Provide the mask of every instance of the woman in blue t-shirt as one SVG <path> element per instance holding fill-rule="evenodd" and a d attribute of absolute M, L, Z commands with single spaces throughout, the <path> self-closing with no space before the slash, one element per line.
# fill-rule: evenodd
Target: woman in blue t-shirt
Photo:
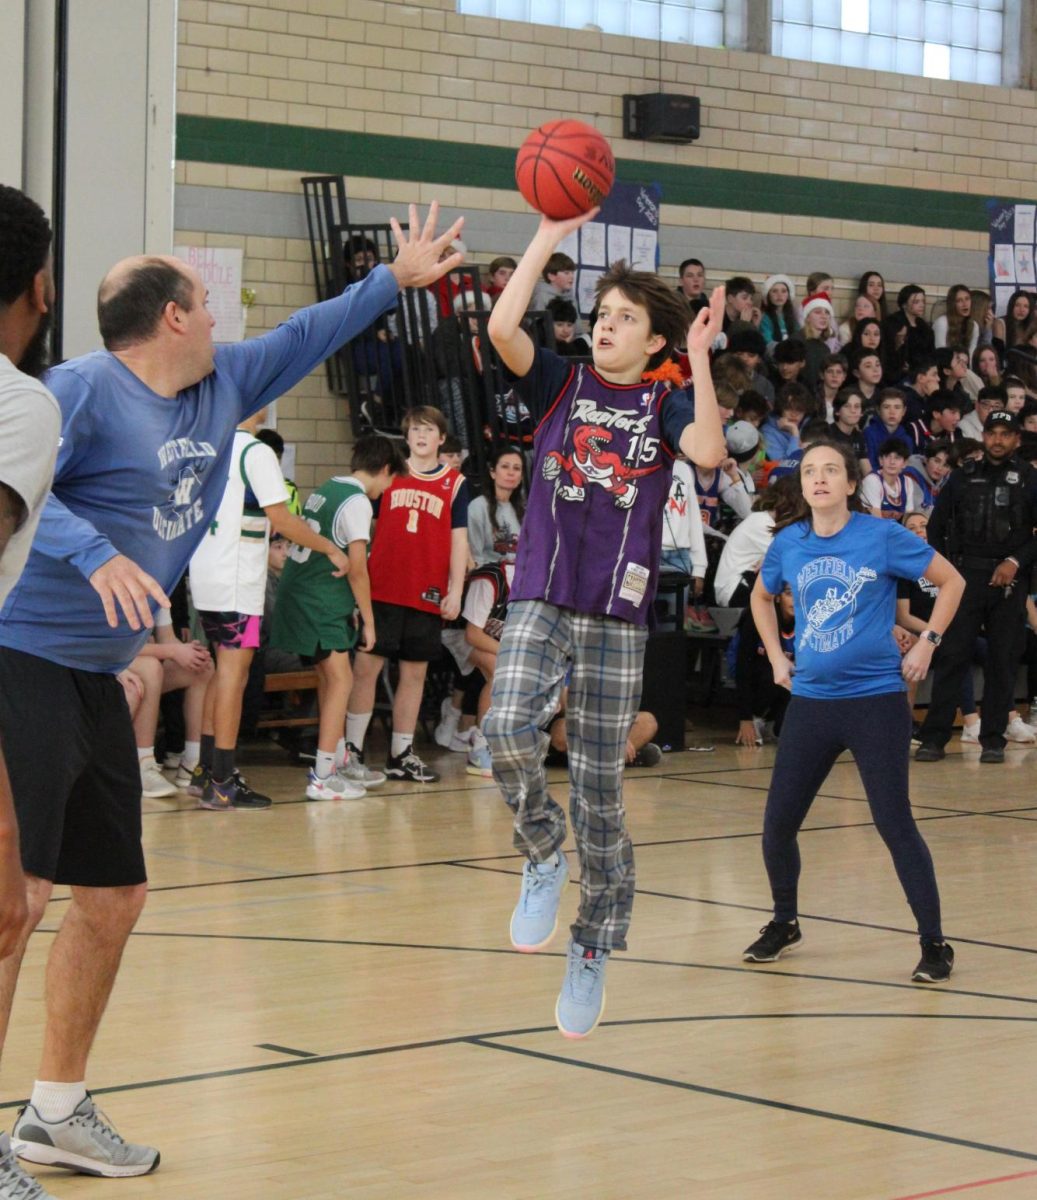
<path fill-rule="evenodd" d="M 897 874 L 918 924 L 923 956 L 911 978 L 920 982 L 942 982 L 950 976 L 954 955 L 942 936 L 939 897 L 931 856 L 911 814 L 908 790 L 911 714 L 905 696 L 905 682 L 926 676 L 933 653 L 958 606 L 965 583 L 949 562 L 897 523 L 868 516 L 861 511 L 858 464 L 850 446 L 826 440 L 810 446 L 800 462 L 801 502 L 778 522 L 751 598 L 752 612 L 774 672 L 774 681 L 792 691 L 779 745 L 764 817 L 763 851 L 774 902 L 774 918 L 742 956 L 748 962 L 771 962 L 803 940 L 796 913 L 800 860 L 797 835 L 813 801 L 840 753 L 853 753 L 875 824 L 891 853 Z M 925 631 L 902 659 L 893 635 L 897 580 L 925 576 L 940 589 Z M 773 598 L 789 584 L 795 600 L 796 659 L 794 675 L 779 638 Z"/>

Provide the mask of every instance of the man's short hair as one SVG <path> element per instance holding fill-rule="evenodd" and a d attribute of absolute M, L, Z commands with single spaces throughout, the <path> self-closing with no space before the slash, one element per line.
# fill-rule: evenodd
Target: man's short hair
<path fill-rule="evenodd" d="M 257 431 L 255 435 L 256 439 L 264 443 L 272 449 L 280 460 L 284 454 L 285 444 L 284 438 L 274 429 L 270 428 L 264 428 Z"/>
<path fill-rule="evenodd" d="M 989 385 L 980 389 L 977 396 L 977 401 L 997 401 L 1004 405 L 1007 401 L 1007 394 L 1006 385 Z"/>
<path fill-rule="evenodd" d="M 754 413 L 764 420 L 769 414 L 770 410 L 765 397 L 755 389 L 747 389 L 738 396 L 736 410 L 739 414 Z"/>
<path fill-rule="evenodd" d="M 826 355 L 822 360 L 821 365 L 821 369 L 822 373 L 831 366 L 841 366 L 846 373 L 849 370 L 848 361 L 845 355 L 837 352 Z"/>
<path fill-rule="evenodd" d="M 1002 377 L 1000 386 L 1004 389 L 1007 399 L 1007 388 L 1012 387 L 1021 388 L 1025 391 L 1025 385 L 1019 377 L 1014 375 L 1006 375 Z"/>
<path fill-rule="evenodd" d="M 730 297 L 742 292 L 755 295 L 755 286 L 750 278 L 743 276 L 735 276 L 728 279 L 725 284 L 725 296 Z"/>
<path fill-rule="evenodd" d="M 816 411 L 816 403 L 808 388 L 799 382 L 791 381 L 780 388 L 776 396 L 774 410 L 776 415 L 782 415 L 791 409 L 802 412 L 807 416 L 812 416 Z"/>
<path fill-rule="evenodd" d="M 879 458 L 889 454 L 894 453 L 905 459 L 908 457 L 909 451 L 903 440 L 897 437 L 888 437 L 879 445 L 877 453 Z"/>
<path fill-rule="evenodd" d="M 960 398 L 955 393 L 942 389 L 932 395 L 928 405 L 930 412 L 943 411 L 950 408 L 961 412 L 963 406 Z"/>
<path fill-rule="evenodd" d="M 569 256 L 560 252 L 555 252 L 549 258 L 543 269 L 542 276 L 545 281 L 549 281 L 550 276 L 559 272 L 575 270 L 576 265 L 573 259 Z"/>
<path fill-rule="evenodd" d="M 571 301 L 561 297 L 556 297 L 548 302 L 546 309 L 551 316 L 554 322 L 559 323 L 565 322 L 574 323 L 579 319 L 576 307 Z"/>
<path fill-rule="evenodd" d="M 510 268 L 513 270 L 517 269 L 517 262 L 512 256 L 499 256 L 489 263 L 487 269 L 488 274 L 492 275 L 502 268 Z"/>
<path fill-rule="evenodd" d="M 353 448 L 351 459 L 351 471 L 362 470 L 371 475 L 376 475 L 388 465 L 391 475 L 398 475 L 406 472 L 406 462 L 398 441 L 381 434 L 368 434 L 358 439 Z"/>
<path fill-rule="evenodd" d="M 633 270 L 625 260 L 619 259 L 599 279 L 595 286 L 595 310 L 599 307 L 604 295 L 613 289 L 617 290 L 629 301 L 645 308 L 649 317 L 651 332 L 664 338 L 665 346 L 648 360 L 652 370 L 668 358 L 676 346 L 683 343 L 689 326 L 689 311 L 686 300 L 654 273 Z"/>
<path fill-rule="evenodd" d="M 942 438 L 935 438 L 926 442 L 922 450 L 923 455 L 927 461 L 933 458 L 940 453 L 946 453 L 950 459 L 952 448 L 952 443 Z"/>
<path fill-rule="evenodd" d="M 447 434 L 447 424 L 445 416 L 440 409 L 434 406 L 425 405 L 411 408 L 404 415 L 401 422 L 401 429 L 405 437 L 411 427 L 418 424 L 426 424 L 434 426 L 442 436 Z"/>
<path fill-rule="evenodd" d="M 104 281 L 99 289 L 97 309 L 99 329 L 104 347 L 111 351 L 123 349 L 148 340 L 155 334 L 167 304 L 173 302 L 186 311 L 192 311 L 194 303 L 192 283 L 185 273 L 177 267 L 159 258 L 142 259 L 113 291 Z"/>
<path fill-rule="evenodd" d="M 914 381 L 920 376 L 926 374 L 938 365 L 937 358 L 927 356 L 911 361 L 909 372 L 909 378 Z M 950 361 L 948 358 L 948 366 Z"/>
<path fill-rule="evenodd" d="M 904 394 L 899 388 L 893 387 L 885 387 L 880 390 L 875 398 L 877 408 L 884 401 L 890 399 L 896 399 L 906 407 L 906 400 Z"/>
<path fill-rule="evenodd" d="M 806 348 L 804 342 L 797 337 L 785 339 L 776 346 L 773 352 L 773 362 L 780 364 L 789 364 L 806 361 Z"/>
<path fill-rule="evenodd" d="M 850 364 L 851 370 L 855 372 L 858 370 L 863 359 L 870 357 L 874 357 L 879 359 L 881 364 L 881 352 L 876 348 L 871 348 L 859 347 L 852 352 L 850 359 Z"/>
<path fill-rule="evenodd" d="M 705 270 L 704 264 L 698 258 L 689 258 L 681 261 L 679 268 L 679 276 L 682 276 L 687 268 L 692 265 L 697 266 Z"/>
<path fill-rule="evenodd" d="M 46 265 L 51 243 L 51 228 L 43 210 L 31 199 L 15 188 L 0 185 L 0 306 L 7 306 L 29 291 L 38 272 Z"/>

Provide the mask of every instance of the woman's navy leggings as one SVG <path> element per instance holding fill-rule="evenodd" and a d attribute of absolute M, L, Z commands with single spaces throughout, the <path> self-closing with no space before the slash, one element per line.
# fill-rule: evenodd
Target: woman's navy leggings
<path fill-rule="evenodd" d="M 794 696 L 789 703 L 780 738 L 764 819 L 763 852 L 774 901 L 774 920 L 785 922 L 797 919 L 797 891 L 801 864 L 797 835 L 816 796 L 841 751 L 851 751 L 862 780 L 874 822 L 892 856 L 895 868 L 923 939 L 942 940 L 939 896 L 931 855 L 912 817 L 908 793 L 911 716 L 903 691 L 859 698 L 821 699 Z"/>

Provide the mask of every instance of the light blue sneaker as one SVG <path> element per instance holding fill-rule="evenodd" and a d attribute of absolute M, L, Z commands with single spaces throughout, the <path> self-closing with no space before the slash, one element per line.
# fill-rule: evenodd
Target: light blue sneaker
<path fill-rule="evenodd" d="M 563 850 L 558 850 L 556 864 L 537 864 L 527 861 L 523 869 L 520 897 L 511 918 L 510 933 L 512 945 L 521 952 L 532 953 L 545 948 L 557 932 L 559 903 L 569 877 L 567 861 Z"/>
<path fill-rule="evenodd" d="M 488 778 L 492 778 L 492 761 L 488 744 L 481 732 L 476 727 L 471 737 L 470 748 L 467 757 L 466 770 L 468 774 Z"/>
<path fill-rule="evenodd" d="M 603 1015 L 605 1006 L 605 972 L 609 953 L 586 948 L 569 939 L 566 975 L 556 1005 L 556 1024 L 562 1035 L 573 1040 L 587 1037 L 595 1028 Z"/>

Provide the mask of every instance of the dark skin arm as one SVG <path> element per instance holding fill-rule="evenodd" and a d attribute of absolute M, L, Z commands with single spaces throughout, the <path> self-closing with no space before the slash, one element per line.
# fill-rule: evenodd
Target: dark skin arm
<path fill-rule="evenodd" d="M 4 552 L 11 538 L 24 521 L 26 513 L 26 508 L 21 496 L 6 484 L 0 482 L 0 557 Z"/>

